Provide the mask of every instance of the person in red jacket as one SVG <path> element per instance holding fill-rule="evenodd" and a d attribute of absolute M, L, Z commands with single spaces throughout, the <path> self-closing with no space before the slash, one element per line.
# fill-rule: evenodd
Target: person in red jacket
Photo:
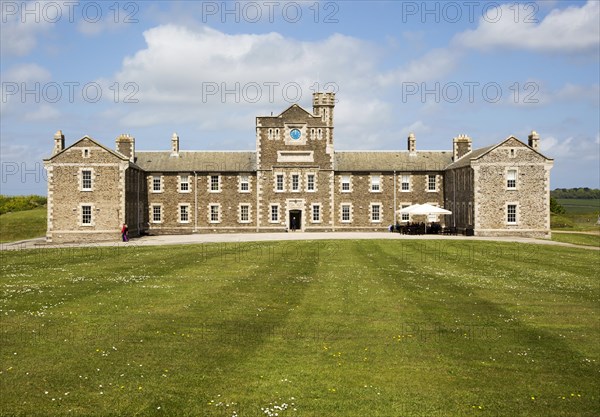
<path fill-rule="evenodd" d="M 128 228 L 127 224 L 124 223 L 121 230 L 122 240 L 123 242 L 127 242 L 128 240 Z"/>

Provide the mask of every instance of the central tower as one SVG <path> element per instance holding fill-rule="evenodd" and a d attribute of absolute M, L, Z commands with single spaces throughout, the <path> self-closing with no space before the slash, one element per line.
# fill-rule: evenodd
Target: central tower
<path fill-rule="evenodd" d="M 295 103 L 277 116 L 256 117 L 257 160 L 258 222 L 257 229 L 284 228 L 292 230 L 314 230 L 329 228 L 331 223 L 330 207 L 333 179 L 334 153 L 333 144 L 333 114 L 335 103 L 335 93 L 313 93 L 313 113 Z"/>

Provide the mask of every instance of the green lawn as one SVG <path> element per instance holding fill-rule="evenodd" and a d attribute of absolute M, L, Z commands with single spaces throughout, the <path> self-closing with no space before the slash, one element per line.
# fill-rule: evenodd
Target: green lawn
<path fill-rule="evenodd" d="M 45 236 L 47 224 L 47 211 L 46 206 L 34 209 L 4 214 L 0 215 L 0 243 L 8 242 Z"/>
<path fill-rule="evenodd" d="M 592 250 L 494 242 L 369 240 L 248 243 L 146 247 L 107 248 L 71 248 L 0 253 L 0 416 L 228 416 L 331 417 L 412 416 L 599 416 L 600 356 L 598 253 Z"/>
<path fill-rule="evenodd" d="M 587 246 L 593 246 L 600 247 L 600 234 L 596 234 L 570 233 L 552 233 L 552 240 L 555 241 Z"/>

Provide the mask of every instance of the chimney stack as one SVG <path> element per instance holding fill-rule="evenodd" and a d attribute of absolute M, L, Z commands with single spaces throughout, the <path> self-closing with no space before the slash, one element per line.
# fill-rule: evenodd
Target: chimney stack
<path fill-rule="evenodd" d="M 54 142 L 53 155 L 55 155 L 65 149 L 65 137 L 60 129 L 55 133 L 54 138 Z"/>
<path fill-rule="evenodd" d="M 130 162 L 135 162 L 135 138 L 127 134 L 120 134 L 116 139 L 116 150 L 120 153 L 129 158 Z"/>
<path fill-rule="evenodd" d="M 461 134 L 453 139 L 453 162 L 459 159 L 463 156 L 472 151 L 472 140 L 467 134 Z"/>
<path fill-rule="evenodd" d="M 540 137 L 536 131 L 532 130 L 531 134 L 528 137 L 528 145 L 532 148 L 537 151 L 539 151 L 539 147 Z"/>
<path fill-rule="evenodd" d="M 171 156 L 178 157 L 179 155 L 179 135 L 178 137 L 177 133 L 173 133 L 171 140 Z"/>
<path fill-rule="evenodd" d="M 416 154 L 416 139 L 415 134 L 411 132 L 408 137 L 407 143 L 408 147 L 407 147 L 410 154 Z"/>

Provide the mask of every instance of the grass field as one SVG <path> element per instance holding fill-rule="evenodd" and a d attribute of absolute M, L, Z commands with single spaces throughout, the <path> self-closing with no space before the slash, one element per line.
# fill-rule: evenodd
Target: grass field
<path fill-rule="evenodd" d="M 594 234 L 572 233 L 552 233 L 552 240 L 555 241 L 574 244 L 579 245 L 600 247 L 600 234 Z"/>
<path fill-rule="evenodd" d="M 551 228 L 555 230 L 593 231 L 600 231 L 600 226 L 596 224 L 600 210 L 600 200 L 588 199 L 557 199 L 558 203 L 565 207 L 566 213 L 561 215 L 551 214 Z"/>
<path fill-rule="evenodd" d="M 46 232 L 46 226 L 47 210 L 45 206 L 39 208 L 0 215 L 0 243 L 8 242 L 45 236 Z"/>
<path fill-rule="evenodd" d="M 331 417 L 412 416 L 599 416 L 600 368 L 600 284 L 597 278 L 598 253 L 592 250 L 507 243 L 450 241 L 372 241 L 269 242 L 156 247 L 86 248 L 1 252 L 0 305 L 0 416 L 226 416 Z"/>
<path fill-rule="evenodd" d="M 557 202 L 565 208 L 568 213 L 580 214 L 593 213 L 600 214 L 600 200 L 592 199 L 557 199 Z"/>

